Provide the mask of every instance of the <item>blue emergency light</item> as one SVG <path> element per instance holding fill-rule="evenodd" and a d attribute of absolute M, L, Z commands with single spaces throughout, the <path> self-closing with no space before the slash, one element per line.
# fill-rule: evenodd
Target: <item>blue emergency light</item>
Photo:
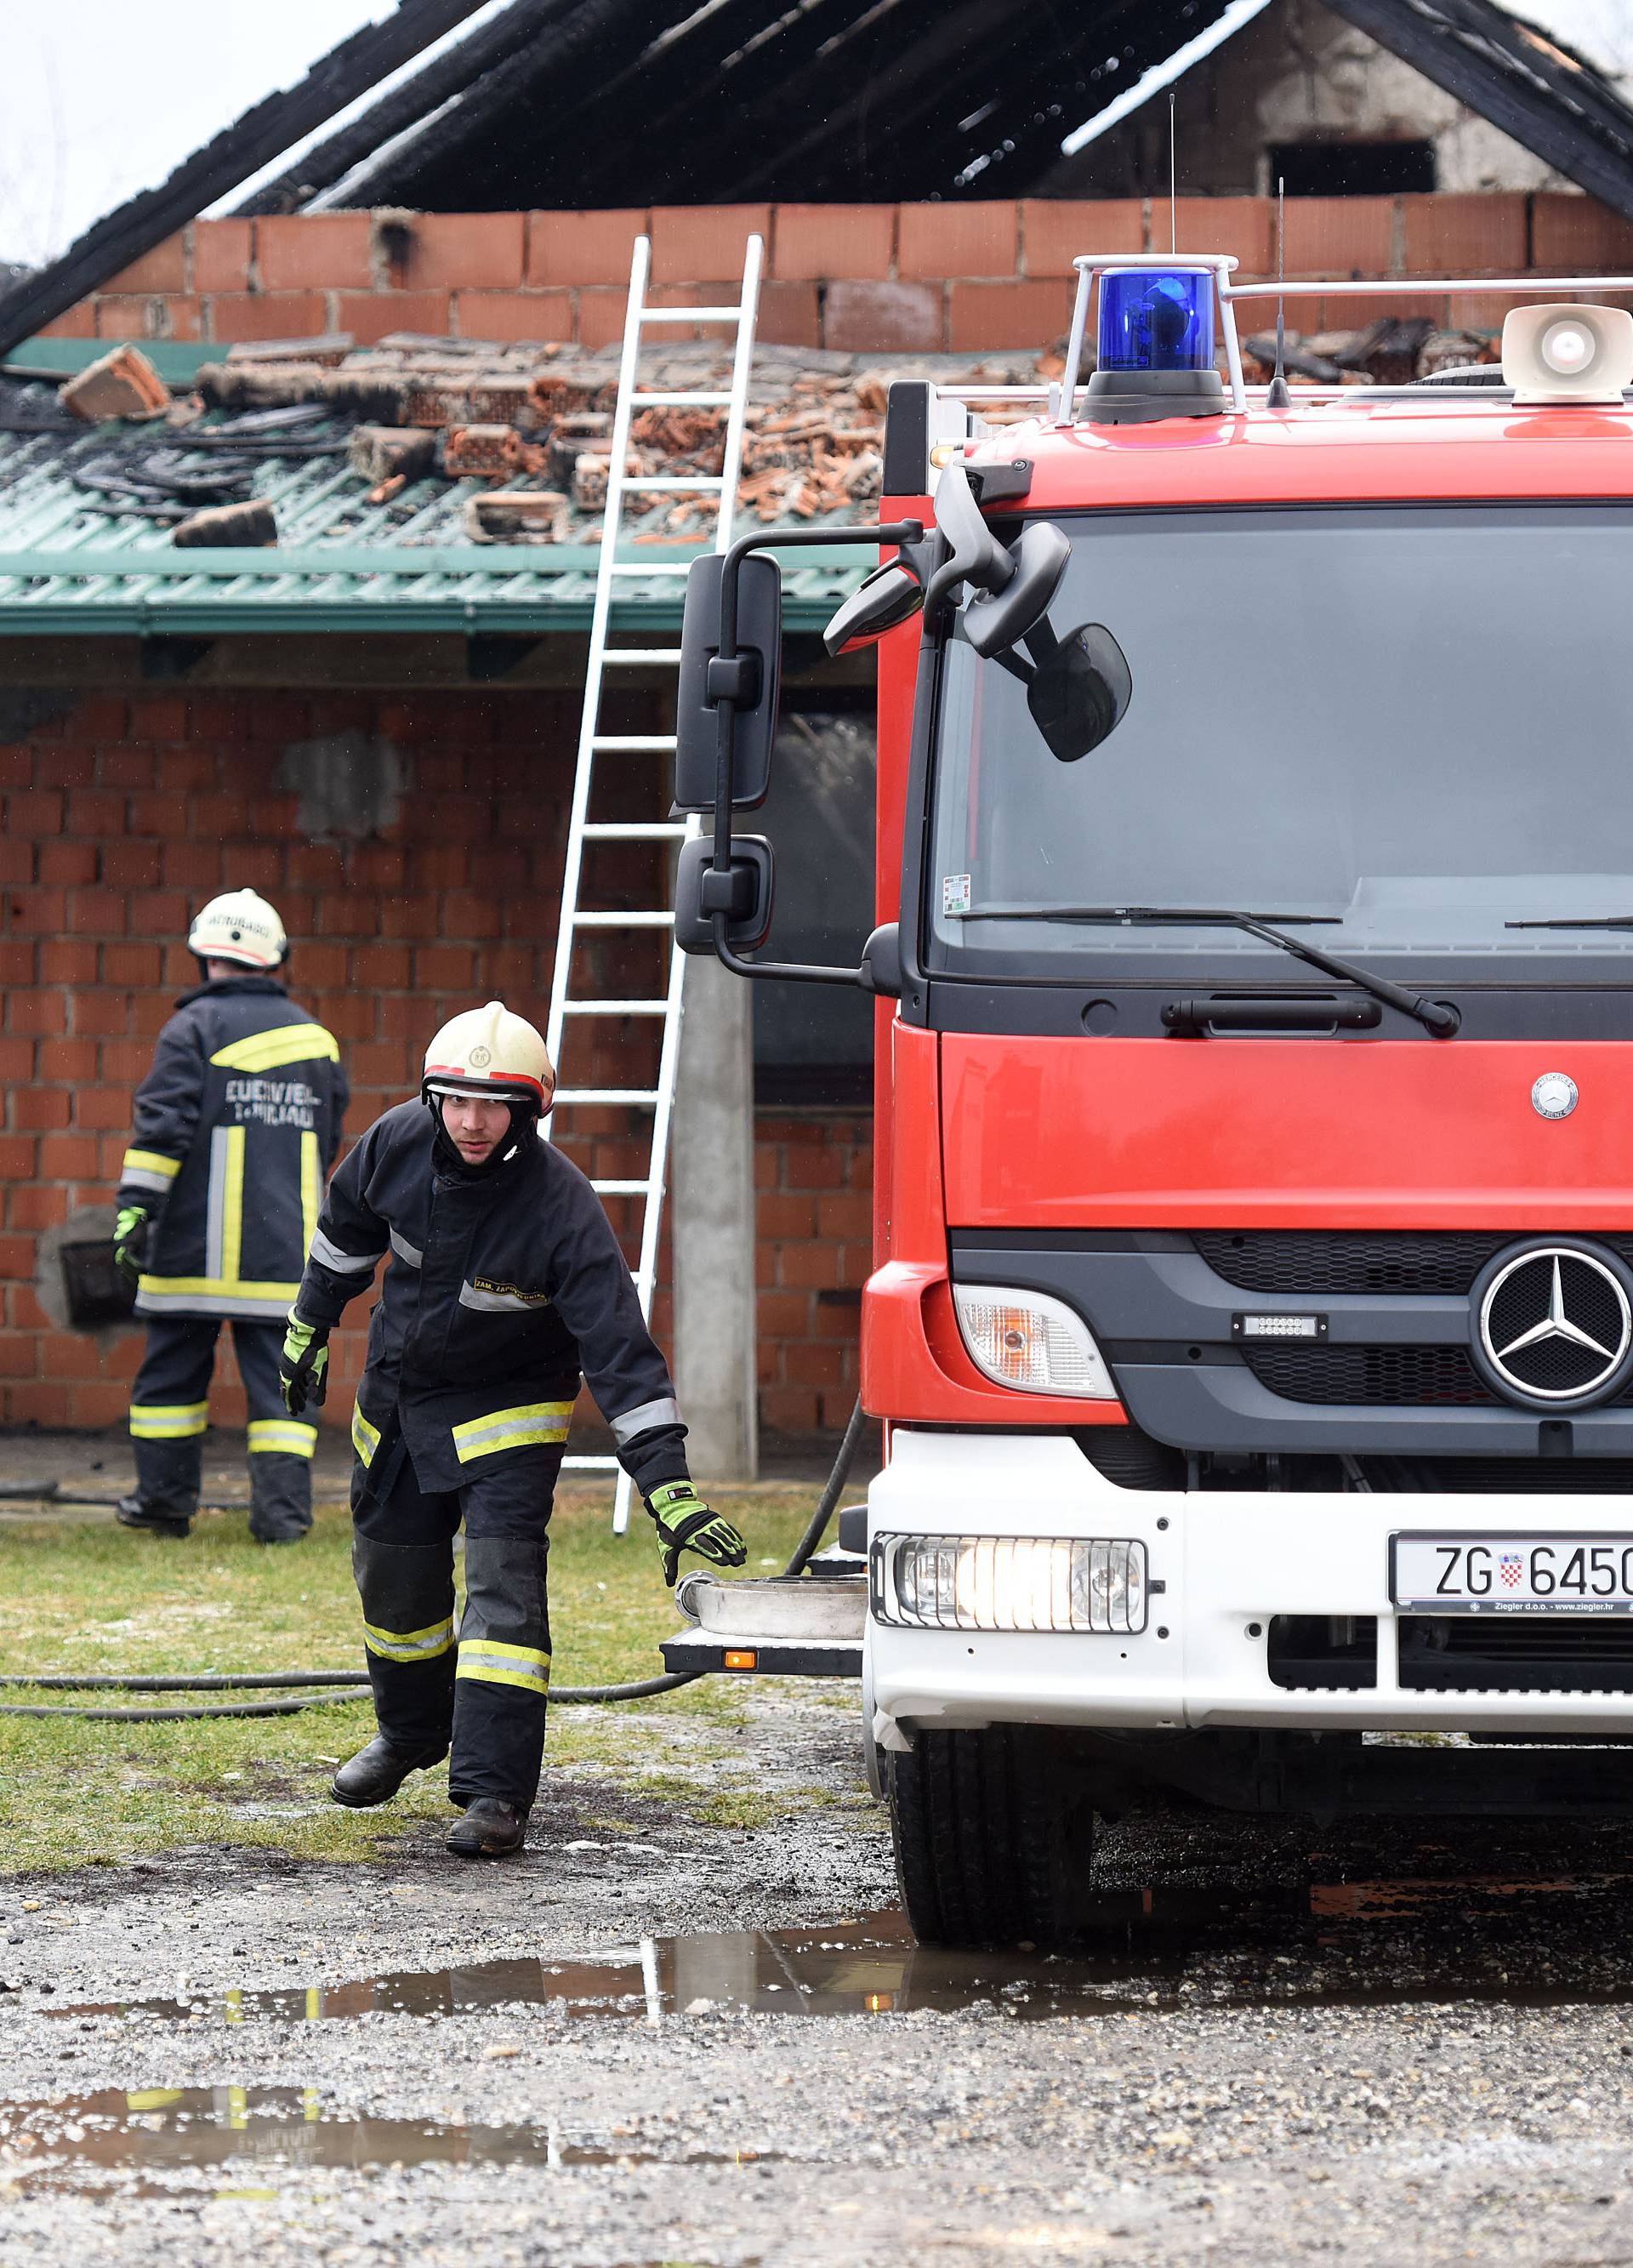
<path fill-rule="evenodd" d="M 1099 369 L 1133 372 L 1205 370 L 1213 367 L 1215 323 L 1212 273 L 1117 269 L 1103 272 L 1100 281 L 1098 344 Z"/>
<path fill-rule="evenodd" d="M 1118 266 L 1100 272 L 1096 371 L 1085 387 L 1082 416 L 1089 423 L 1118 423 L 1221 415 L 1225 399 L 1215 363 L 1216 281 L 1213 270 Z"/>

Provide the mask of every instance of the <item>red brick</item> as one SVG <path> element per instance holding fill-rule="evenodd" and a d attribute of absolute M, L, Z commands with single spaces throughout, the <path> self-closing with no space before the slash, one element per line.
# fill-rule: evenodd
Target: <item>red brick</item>
<path fill-rule="evenodd" d="M 952 350 L 1041 348 L 1068 329 L 1071 311 L 1071 288 L 1058 281 L 1042 280 L 1003 284 L 955 283 L 952 289 L 949 340 Z"/>
<path fill-rule="evenodd" d="M 1019 248 L 1017 207 L 1006 202 L 910 203 L 901 206 L 898 223 L 898 275 L 905 280 L 966 277 L 1011 277 L 1017 273 Z"/>
<path fill-rule="evenodd" d="M 1532 226 L 1531 255 L 1533 269 L 1543 275 L 1582 269 L 1625 274 L 1633 263 L 1633 223 L 1588 195 L 1566 192 L 1537 192 L 1531 198 Z"/>
<path fill-rule="evenodd" d="M 70 1095 L 63 1089 L 33 1086 L 15 1090 L 11 1099 L 11 1124 L 18 1132 L 33 1132 L 66 1128 L 71 1121 Z M 46 1041 L 41 1046 L 42 1061 L 51 1049 L 70 1043 Z M 62 1077 L 59 1071 L 45 1071 L 42 1076 Z M 90 1068 L 94 1074 L 94 1058 Z"/>
<path fill-rule="evenodd" d="M 15 1229 L 35 1232 L 58 1225 L 68 1214 L 67 1195 L 57 1186 L 47 1184 L 31 1184 L 14 1187 L 8 1194 L 6 1215 L 9 1225 Z"/>
<path fill-rule="evenodd" d="M 578 292 L 578 344 L 589 352 L 619 342 L 623 335 L 628 289 L 622 286 L 616 289 L 585 288 Z"/>
<path fill-rule="evenodd" d="M 35 789 L 14 791 L 5 797 L 5 824 L 8 833 L 41 837 L 60 834 L 63 818 L 63 798 L 59 792 Z"/>
<path fill-rule="evenodd" d="M 0 1182 L 18 1183 L 33 1179 L 35 1173 L 39 1145 L 32 1136 L 0 1134 Z"/>
<path fill-rule="evenodd" d="M 0 836 L 0 883 L 28 885 L 34 880 L 36 857 L 35 846 L 26 841 L 11 841 Z"/>
<path fill-rule="evenodd" d="M 40 1172 L 47 1179 L 89 1181 L 96 1177 L 99 1167 L 99 1150 L 97 1141 L 89 1134 L 47 1133 L 40 1141 Z"/>
<path fill-rule="evenodd" d="M 158 843 L 107 842 L 101 850 L 102 880 L 110 886 L 130 887 L 158 884 L 161 872 L 161 851 Z M 70 879 L 85 880 L 90 877 L 77 876 Z"/>
<path fill-rule="evenodd" d="M 409 855 L 409 872 L 416 888 L 452 889 L 467 882 L 470 862 L 468 850 L 461 845 L 416 845 Z"/>
<path fill-rule="evenodd" d="M 1445 319 L 1452 328 L 1473 331 L 1500 333 L 1506 316 L 1515 306 L 1527 305 L 1526 295 L 1468 293 L 1450 295 Z"/>
<path fill-rule="evenodd" d="M 40 777 L 40 757 L 47 752 L 31 745 L 15 745 L 0 748 L 0 788 L 26 788 L 37 784 L 48 784 Z"/>
<path fill-rule="evenodd" d="M 92 786 L 96 777 L 96 758 L 94 750 L 87 746 L 53 746 L 46 744 L 34 750 L 33 784 L 48 789 Z M 29 752 L 18 752 L 26 758 Z M 16 784 L 26 784 L 26 779 Z"/>
<path fill-rule="evenodd" d="M 758 335 L 770 345 L 817 348 L 821 344 L 821 312 L 816 284 L 771 280 L 762 284 L 760 295 Z"/>
<path fill-rule="evenodd" d="M 83 838 L 100 838 L 123 834 L 128 799 L 123 794 L 104 791 L 97 792 L 74 791 L 68 799 L 68 825 L 70 832 Z"/>
<path fill-rule="evenodd" d="M 226 218 L 196 221 L 193 227 L 193 279 L 195 290 L 206 293 L 239 293 L 246 287 L 253 247 L 252 225 L 247 219 Z"/>
<path fill-rule="evenodd" d="M 35 888 L 14 890 L 10 896 L 11 930 L 18 934 L 59 933 L 65 926 L 67 895 L 62 888 Z"/>
<path fill-rule="evenodd" d="M 248 822 L 248 802 L 246 797 L 214 792 L 196 795 L 192 801 L 193 835 L 221 842 L 232 841 L 246 834 Z"/>
<path fill-rule="evenodd" d="M 295 831 L 299 799 L 297 795 L 252 797 L 250 803 L 249 822 L 252 834 L 258 838 L 288 836 Z"/>
<path fill-rule="evenodd" d="M 1177 202 L 1178 241 L 1182 253 L 1232 254 L 1239 261 L 1239 274 L 1254 276 L 1275 272 L 1274 205 L 1269 198 L 1249 196 L 1181 196 Z M 1166 201 L 1152 202 L 1151 250 L 1158 254 L 1169 244 L 1169 221 Z M 1290 224 L 1294 207 L 1291 200 L 1287 208 Z M 1292 261 L 1289 232 L 1289 265 Z"/>
<path fill-rule="evenodd" d="M 407 945 L 376 946 L 357 948 L 353 954 L 353 979 L 360 986 L 401 990 L 408 985 L 410 958 Z"/>
<path fill-rule="evenodd" d="M 59 1331 L 40 1335 L 40 1370 L 47 1378 L 73 1380 L 100 1378 L 102 1366 L 100 1352 L 94 1340 L 71 1332 Z"/>
<path fill-rule="evenodd" d="M 112 1380 L 76 1384 L 70 1388 L 70 1424 L 77 1428 L 96 1429 L 122 1425 L 128 1416 L 129 1395 L 123 1384 Z"/>
<path fill-rule="evenodd" d="M 87 299 L 40 328 L 38 335 L 85 340 L 97 337 L 95 306 L 93 300 Z"/>
<path fill-rule="evenodd" d="M 1527 255 L 1527 200 L 1520 194 L 1441 194 L 1402 196 L 1407 269 L 1411 273 L 1445 278 L 1482 274 L 1515 275 L 1524 272 Z"/>
<path fill-rule="evenodd" d="M 775 1193 L 760 1197 L 756 1210 L 757 1234 L 769 1239 L 811 1239 L 816 1231 L 816 1200 L 810 1195 Z"/>
<path fill-rule="evenodd" d="M 158 298 L 125 294 L 99 295 L 98 306 L 99 335 L 105 341 L 138 343 L 160 335 L 165 302 Z"/>
<path fill-rule="evenodd" d="M 319 1019 L 338 1039 L 348 1042 L 374 1037 L 377 1026 L 377 1008 L 375 999 L 366 992 L 350 990 L 317 996 L 313 1009 Z"/>
<path fill-rule="evenodd" d="M 791 1189 L 825 1190 L 841 1188 L 844 1185 L 845 1173 L 843 1156 L 838 1149 L 811 1145 L 803 1145 L 791 1148 L 785 1167 L 786 1185 Z"/>
<path fill-rule="evenodd" d="M 322 291 L 304 291 L 254 294 L 228 291 L 217 294 L 210 303 L 210 336 L 220 342 L 313 337 L 327 330 L 327 298 Z"/>
<path fill-rule="evenodd" d="M 130 731 L 132 738 L 143 742 L 185 740 L 188 731 L 188 706 L 184 696 L 153 693 L 138 696 L 131 703 Z"/>
<path fill-rule="evenodd" d="M 437 335 L 452 335 L 450 296 L 446 291 L 426 291 L 339 295 L 338 327 L 354 336 L 360 346 L 371 344 L 391 333 L 404 331 Z"/>
<path fill-rule="evenodd" d="M 131 892 L 129 902 L 129 929 L 135 936 L 156 939 L 177 936 L 184 937 L 190 924 L 190 909 L 185 894 L 178 891 L 154 890 Z"/>
<path fill-rule="evenodd" d="M 70 926 L 79 935 L 121 937 L 126 934 L 129 924 L 129 900 L 124 893 L 107 888 L 82 888 L 73 891 Z"/>
<path fill-rule="evenodd" d="M 835 281 L 829 285 L 825 300 L 823 335 L 826 348 L 845 351 L 941 350 L 944 343 L 944 305 L 941 286 L 927 283 Z"/>
<path fill-rule="evenodd" d="M 835 1248 L 818 1242 L 785 1244 L 777 1251 L 778 1279 L 784 1287 L 829 1288 L 839 1281 Z"/>
<path fill-rule="evenodd" d="M 818 1206 L 818 1228 L 820 1235 L 826 1239 L 870 1236 L 872 1229 L 872 1204 L 871 1194 L 851 1192 L 840 1196 L 821 1197 Z"/>
<path fill-rule="evenodd" d="M 190 342 L 202 340 L 204 335 L 204 302 L 198 295 L 169 293 L 151 302 L 154 336 Z"/>
<path fill-rule="evenodd" d="M 159 787 L 170 790 L 207 790 L 215 787 L 218 769 L 217 757 L 206 748 L 166 748 L 160 754 L 158 775 Z"/>
<path fill-rule="evenodd" d="M 680 284 L 654 284 L 648 292 L 649 305 L 669 307 L 726 306 L 737 301 L 740 290 L 739 278 L 695 281 Z M 666 343 L 734 342 L 734 328 L 725 320 L 688 324 L 667 324 L 663 327 L 663 339 Z"/>
<path fill-rule="evenodd" d="M 31 985 L 35 982 L 39 947 L 26 940 L 10 940 L 0 944 L 0 985 Z"/>
<path fill-rule="evenodd" d="M 1072 260 L 1083 254 L 1142 251 L 1144 247 L 1144 207 L 1141 200 L 1059 200 L 1026 199 L 1020 205 L 1020 230 L 1025 272 L 1031 277 L 1072 275 Z"/>
<path fill-rule="evenodd" d="M 414 955 L 414 986 L 421 991 L 450 991 L 468 990 L 473 984 L 474 974 L 474 954 L 468 947 L 452 945 L 421 946 Z"/>
<path fill-rule="evenodd" d="M 101 1043 L 99 1075 L 103 1081 L 127 1087 L 133 1086 L 143 1079 L 151 1066 L 152 1049 L 137 1041 L 124 1039 L 107 1039 Z"/>
<path fill-rule="evenodd" d="M 891 275 L 895 247 L 896 208 L 887 204 L 792 204 L 778 205 L 773 217 L 773 246 L 769 273 L 782 280 L 886 279 Z"/>
<path fill-rule="evenodd" d="M 486 890 L 467 890 L 448 891 L 443 898 L 440 930 L 445 936 L 455 939 L 496 938 L 501 932 L 501 899 Z"/>
<path fill-rule="evenodd" d="M 80 1087 L 74 1098 L 74 1123 L 82 1130 L 104 1132 L 126 1130 L 130 1121 L 130 1098 L 121 1092 L 92 1085 Z"/>
<path fill-rule="evenodd" d="M 156 986 L 161 980 L 161 951 L 158 943 L 134 943 L 106 946 L 101 950 L 101 975 L 104 984 L 130 989 Z"/>
<path fill-rule="evenodd" d="M 156 1039 L 170 1014 L 171 1002 L 158 993 L 141 992 L 132 996 L 129 1001 L 129 1029 L 134 1036 L 150 1042 Z M 189 987 L 197 981 L 195 972 L 189 968 L 187 980 Z"/>
<path fill-rule="evenodd" d="M 9 1379 L 33 1379 L 37 1371 L 40 1343 L 33 1335 L 17 1332 L 0 1333 L 0 1375 Z"/>
<path fill-rule="evenodd" d="M 40 946 L 40 978 L 44 983 L 78 985 L 94 984 L 97 977 L 98 948 L 88 940 L 52 939 L 44 940 Z"/>
<path fill-rule="evenodd" d="M 41 883 L 72 885 L 94 881 L 97 876 L 98 854 L 95 843 L 88 842 L 44 842 L 39 846 L 38 877 Z"/>
<path fill-rule="evenodd" d="M 579 213 L 537 210 L 528 216 L 526 282 L 533 286 L 628 284 L 635 239 L 646 229 L 647 215 L 642 210 L 600 210 Z"/>
<path fill-rule="evenodd" d="M 418 1084 L 419 1063 L 409 1045 L 395 1041 L 363 1042 L 347 1052 L 348 1068 L 360 1086 L 374 1086 L 398 1093 Z"/>
<path fill-rule="evenodd" d="M 339 847 L 332 844 L 298 844 L 290 845 L 287 860 L 288 873 L 291 882 L 305 884 L 322 889 L 331 889 L 342 887 L 345 880 L 345 862 Z"/>
<path fill-rule="evenodd" d="M 1285 236 L 1286 269 L 1290 276 L 1345 277 L 1379 276 L 1388 274 L 1394 201 L 1388 196 L 1347 196 L 1327 198 L 1296 197 L 1287 200 Z"/>
<path fill-rule="evenodd" d="M 371 281 L 371 221 L 365 210 L 262 217 L 256 229 L 256 264 L 263 292 L 307 293 L 330 289 L 369 286 Z M 286 334 L 263 333 L 259 335 L 304 335 L 299 328 Z"/>
<path fill-rule="evenodd" d="M 525 218 L 519 210 L 466 213 L 420 212 L 408 225 L 408 244 L 401 277 L 394 275 L 393 282 L 409 291 L 435 289 L 505 291 L 518 287 L 523 281 Z"/>
<path fill-rule="evenodd" d="M 776 1431 L 798 1433 L 816 1431 L 820 1404 L 816 1394 L 809 1389 L 794 1387 L 768 1387 L 760 1395 L 761 1413 L 766 1425 Z"/>
<path fill-rule="evenodd" d="M 460 291 L 455 296 L 458 331 L 462 339 L 503 342 L 570 342 L 574 336 L 573 294 L 567 290 L 502 291 Z"/>
<path fill-rule="evenodd" d="M 16 1383 L 5 1391 L 5 1410 L 12 1423 L 54 1428 L 65 1427 L 70 1422 L 71 1388 L 67 1386 L 36 1381 L 26 1381 Z"/>
<path fill-rule="evenodd" d="M 40 1075 L 42 1079 L 79 1084 L 93 1081 L 97 1070 L 97 1047 L 94 1039 L 77 1037 L 42 1041 L 40 1051 Z"/>
<path fill-rule="evenodd" d="M 651 213 L 652 277 L 656 284 L 681 283 L 712 276 L 741 277 L 748 235 L 754 233 L 769 239 L 771 210 L 767 203 L 702 207 L 656 207 Z"/>
<path fill-rule="evenodd" d="M 94 1138 L 97 1152 L 97 1168 L 92 1181 L 111 1187 L 117 1187 L 122 1167 L 122 1160 L 127 1145 L 125 1134 L 101 1133 Z"/>
<path fill-rule="evenodd" d="M 783 1375 L 791 1383 L 822 1386 L 839 1386 L 845 1376 L 845 1350 L 835 1344 L 796 1342 L 784 1348 Z"/>

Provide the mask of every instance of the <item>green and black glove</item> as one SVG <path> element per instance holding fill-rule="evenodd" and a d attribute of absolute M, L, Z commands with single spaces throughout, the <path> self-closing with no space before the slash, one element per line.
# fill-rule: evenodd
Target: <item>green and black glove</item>
<path fill-rule="evenodd" d="M 292 1308 L 280 1360 L 279 1383 L 283 1403 L 291 1418 L 299 1418 L 307 1406 L 320 1407 L 326 1399 L 328 1327 L 310 1325 L 299 1320 Z"/>
<path fill-rule="evenodd" d="M 148 1208 L 133 1204 L 121 1207 L 117 1212 L 114 1237 L 114 1257 L 115 1265 L 121 1273 L 132 1280 L 137 1279 L 145 1269 L 151 1220 Z"/>
<path fill-rule="evenodd" d="M 747 1554 L 744 1540 L 731 1522 L 715 1514 L 688 1480 L 658 1485 L 645 1499 L 648 1511 L 655 1522 L 663 1554 L 666 1585 L 673 1589 L 676 1579 L 680 1551 L 690 1550 L 717 1565 L 734 1567 L 745 1565 Z"/>

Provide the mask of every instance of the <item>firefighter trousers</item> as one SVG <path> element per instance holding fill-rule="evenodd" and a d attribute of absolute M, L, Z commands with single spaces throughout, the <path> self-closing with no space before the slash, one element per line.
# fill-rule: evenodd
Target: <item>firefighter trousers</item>
<path fill-rule="evenodd" d="M 191 1517 L 198 1506 L 204 1434 L 209 1425 L 209 1396 L 221 1318 L 181 1314 L 151 1318 L 146 1322 L 146 1348 L 131 1391 L 129 1421 L 137 1474 L 137 1494 L 144 1508 L 179 1520 Z M 317 1436 L 315 1425 L 291 1419 L 281 1400 L 278 1375 L 284 1323 L 235 1318 L 232 1323 L 234 1350 L 248 1401 L 247 1461 L 252 1498 L 250 1531 L 259 1541 L 286 1541 L 305 1534 L 312 1526 L 311 1472 Z"/>
<path fill-rule="evenodd" d="M 461 1808 L 480 1797 L 496 1797 L 526 1810 L 535 1800 L 541 1767 L 550 1660 L 547 1577 L 548 1529 L 561 1448 L 540 1447 L 446 1492 L 424 1492 L 394 1425 L 389 1425 L 366 1469 L 359 1461 L 353 1482 L 353 1566 L 362 1605 L 366 1656 L 379 1730 L 402 1751 L 451 1749 L 449 1796 Z M 452 1543 L 463 1521 L 465 1602 L 455 1639 Z"/>

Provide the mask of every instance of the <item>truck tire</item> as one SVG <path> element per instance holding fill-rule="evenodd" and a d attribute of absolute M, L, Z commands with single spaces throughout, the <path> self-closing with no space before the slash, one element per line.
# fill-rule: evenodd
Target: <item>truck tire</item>
<path fill-rule="evenodd" d="M 1045 1947 L 1068 1942 L 1086 1885 L 1092 1845 L 1092 1815 L 1072 1793 L 1070 1778 L 1048 1769 L 1047 1742 L 1026 1728 L 997 1725 L 982 1730 L 918 1733 L 912 1750 L 889 1755 L 888 1792 L 896 1867 L 901 1898 L 915 1936 L 921 1943 L 951 1946 L 1012 1944 L 1025 1940 Z"/>

